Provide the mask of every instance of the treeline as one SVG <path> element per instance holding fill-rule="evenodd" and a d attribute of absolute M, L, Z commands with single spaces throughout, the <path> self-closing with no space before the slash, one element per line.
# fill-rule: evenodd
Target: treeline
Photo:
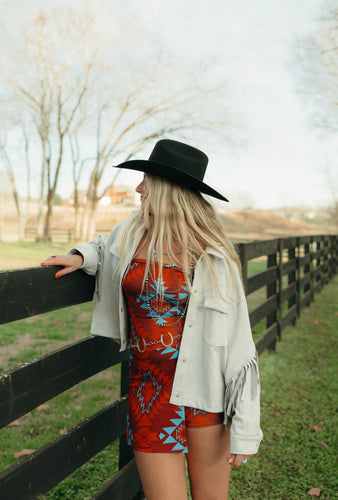
<path fill-rule="evenodd" d="M 20 237 L 24 237 L 26 210 L 20 199 L 20 191 L 25 184 L 24 196 L 30 199 L 33 185 L 39 198 L 38 223 L 38 240 L 50 239 L 50 230 L 56 193 L 65 179 L 72 184 L 74 203 L 74 225 L 77 239 L 89 239 L 95 231 L 95 213 L 99 202 L 120 173 L 110 167 L 142 152 L 159 137 L 172 135 L 176 137 L 208 133 L 224 135 L 223 139 L 231 140 L 231 124 L 229 105 L 230 100 L 224 83 L 210 84 L 205 64 L 188 63 L 173 56 L 163 46 L 160 50 L 140 27 L 142 23 L 135 12 L 120 3 L 101 1 L 99 9 L 96 4 L 82 3 L 80 9 L 68 2 L 48 2 L 48 6 L 12 5 L 1 6 L 0 16 L 1 45 L 6 51 L 1 54 L 4 72 L 0 80 L 0 94 L 2 98 L 0 148 L 0 160 L 9 177 L 19 219 Z M 79 188 L 86 191 L 84 211 L 79 210 Z M 42 209 L 47 199 L 47 210 Z"/>

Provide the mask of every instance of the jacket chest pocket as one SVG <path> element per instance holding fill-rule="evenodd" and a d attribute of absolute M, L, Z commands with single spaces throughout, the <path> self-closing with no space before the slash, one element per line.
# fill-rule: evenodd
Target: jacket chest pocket
<path fill-rule="evenodd" d="M 215 297 L 206 297 L 204 303 L 205 316 L 204 321 L 204 338 L 209 345 L 215 347 L 220 346 L 224 346 L 227 344 L 229 317 L 233 305 L 230 297 L 227 302 L 220 299 L 215 299 Z"/>

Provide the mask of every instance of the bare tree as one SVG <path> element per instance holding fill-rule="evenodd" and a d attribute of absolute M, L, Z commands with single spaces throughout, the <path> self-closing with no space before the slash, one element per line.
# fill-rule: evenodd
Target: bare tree
<path fill-rule="evenodd" d="M 330 219 L 338 226 L 338 176 L 336 171 L 332 167 L 328 158 L 323 157 L 320 161 L 318 169 L 328 189 L 329 195 L 330 193 L 331 204 L 328 210 L 328 214 Z"/>
<path fill-rule="evenodd" d="M 95 161 L 95 158 L 87 158 L 81 159 L 80 154 L 80 147 L 77 132 L 79 131 L 75 130 L 69 134 L 69 141 L 71 153 L 72 162 L 72 166 L 73 194 L 73 200 L 75 216 L 74 217 L 75 240 L 83 239 L 82 236 L 82 222 L 80 218 L 80 209 L 83 204 L 87 200 L 80 199 L 80 190 L 79 188 L 81 179 L 86 162 L 91 161 L 91 162 Z"/>
<path fill-rule="evenodd" d="M 141 152 L 149 142 L 164 136 L 186 137 L 188 133 L 200 134 L 205 131 L 213 130 L 219 134 L 226 131 L 229 140 L 231 125 L 226 117 L 217 118 L 215 102 L 214 110 L 210 109 L 212 101 L 219 97 L 219 89 L 214 86 L 201 86 L 203 72 L 200 68 L 194 74 L 181 72 L 181 80 L 176 85 L 172 85 L 173 80 L 164 79 L 165 69 L 163 60 L 160 55 L 153 63 L 156 68 L 156 74 L 146 72 L 128 87 L 119 97 L 118 105 L 109 106 L 109 99 L 103 102 L 91 124 L 96 127 L 96 146 L 95 159 L 91 164 L 91 170 L 87 193 L 87 203 L 83 215 L 82 230 L 82 238 L 87 239 L 92 236 L 95 230 L 95 214 L 99 200 L 104 196 L 119 174 L 119 170 L 111 174 L 105 183 L 104 175 L 112 165 L 127 160 Z M 177 70 L 172 62 L 170 66 L 172 71 Z"/>
<path fill-rule="evenodd" d="M 30 119 L 40 143 L 40 205 L 38 219 L 38 238 L 43 239 L 50 239 L 50 227 L 53 211 L 54 199 L 65 154 L 65 144 L 67 135 L 80 110 L 80 106 L 85 97 L 91 73 L 98 49 L 92 50 L 88 49 L 90 31 L 88 27 L 90 19 L 88 15 L 80 25 L 73 22 L 78 16 L 69 6 L 67 16 L 55 10 L 48 14 L 40 9 L 28 26 L 21 26 L 21 53 L 18 58 L 20 71 L 10 71 L 7 78 L 14 95 L 14 99 L 21 101 Z M 47 197 L 47 209 L 43 225 L 42 221 L 45 196 Z M 67 38 L 67 45 L 62 47 L 63 43 Z"/>
<path fill-rule="evenodd" d="M 26 131 L 24 127 L 20 127 L 23 124 L 21 122 L 17 128 L 17 133 L 19 133 L 19 142 L 24 142 L 24 148 L 26 164 L 26 175 L 27 197 L 27 203 L 26 208 L 23 207 L 19 191 L 17 179 L 15 172 L 15 161 L 13 160 L 8 147 L 9 142 L 6 122 L 1 115 L 0 154 L 1 162 L 10 182 L 13 197 L 18 217 L 18 232 L 19 240 L 24 240 L 25 236 L 25 230 L 26 222 L 29 212 L 30 191 L 29 190 L 31 170 L 30 165 L 28 152 L 29 146 L 27 139 Z"/>
<path fill-rule="evenodd" d="M 23 211 L 22 211 L 18 192 L 17 185 L 11 160 L 7 153 L 4 143 L 0 143 L 0 153 L 2 161 L 11 184 L 12 192 L 18 216 L 19 224 L 19 240 L 24 240 L 24 233 L 25 221 Z"/>
<path fill-rule="evenodd" d="M 83 3 L 83 8 L 77 10 L 65 2 L 58 2 L 58 7 L 38 8 L 25 18 L 11 19 L 11 27 L 16 27 L 12 58 L 5 63 L 6 90 L 14 101 L 21 104 L 24 111 L 21 116 L 35 149 L 34 167 L 39 169 L 39 199 L 38 234 L 40 239 L 49 239 L 55 194 L 59 184 L 61 170 L 71 166 L 74 191 L 77 236 L 82 225 L 82 238 L 88 239 L 95 230 L 95 213 L 99 201 L 119 174 L 109 167 L 142 152 L 149 142 L 160 136 L 180 135 L 184 137 L 215 133 L 229 141 L 232 135 L 233 114 L 229 113 L 225 82 L 211 83 L 207 78 L 209 67 L 190 68 L 186 63 L 179 63 L 141 37 L 128 18 L 128 25 L 121 25 L 118 29 L 110 26 L 108 31 L 107 11 L 115 3 L 101 1 L 99 6 Z M 81 223 L 77 195 L 80 184 L 87 178 L 87 202 L 82 214 Z M 46 214 L 43 213 L 45 198 L 47 202 Z M 10 14 L 6 11 L 3 20 Z"/>
<path fill-rule="evenodd" d="M 336 2 L 327 1 L 322 10 L 319 28 L 309 35 L 295 42 L 295 59 L 297 70 L 294 74 L 298 92 L 310 115 L 313 123 L 317 128 L 322 140 L 327 140 L 331 136 L 335 137 L 338 132 L 338 8 Z M 336 190 L 337 182 L 337 160 L 333 166 L 326 161 L 324 167 L 320 168 L 333 200 L 335 217 L 337 217 L 337 200 L 338 194 Z"/>

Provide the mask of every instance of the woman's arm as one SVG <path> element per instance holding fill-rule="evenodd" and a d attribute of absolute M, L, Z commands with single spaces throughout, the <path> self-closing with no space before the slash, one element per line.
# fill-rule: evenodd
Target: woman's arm
<path fill-rule="evenodd" d="M 65 267 L 56 273 L 55 278 L 58 278 L 82 268 L 87 274 L 96 275 L 103 264 L 103 257 L 107 238 L 101 234 L 95 237 L 93 241 L 86 243 L 80 243 L 74 248 L 69 251 L 67 255 L 59 255 L 48 257 L 45 261 L 40 264 L 43 266 L 59 265 Z"/>
<path fill-rule="evenodd" d="M 48 257 L 45 261 L 41 263 L 41 266 L 52 266 L 56 265 L 59 266 L 63 266 L 63 269 L 59 270 L 55 275 L 56 279 L 60 277 L 73 272 L 79 269 L 83 265 L 84 259 L 82 255 L 78 250 L 74 253 L 65 255 L 59 255 Z"/>

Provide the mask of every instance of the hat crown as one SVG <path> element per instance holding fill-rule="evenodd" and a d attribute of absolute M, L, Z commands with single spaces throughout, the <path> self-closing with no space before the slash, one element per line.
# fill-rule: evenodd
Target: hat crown
<path fill-rule="evenodd" d="M 178 170 L 201 181 L 203 180 L 208 163 L 208 159 L 207 155 L 198 149 L 178 141 L 167 139 L 162 139 L 156 143 L 152 152 L 149 158 L 150 161 L 165 165 Z"/>

